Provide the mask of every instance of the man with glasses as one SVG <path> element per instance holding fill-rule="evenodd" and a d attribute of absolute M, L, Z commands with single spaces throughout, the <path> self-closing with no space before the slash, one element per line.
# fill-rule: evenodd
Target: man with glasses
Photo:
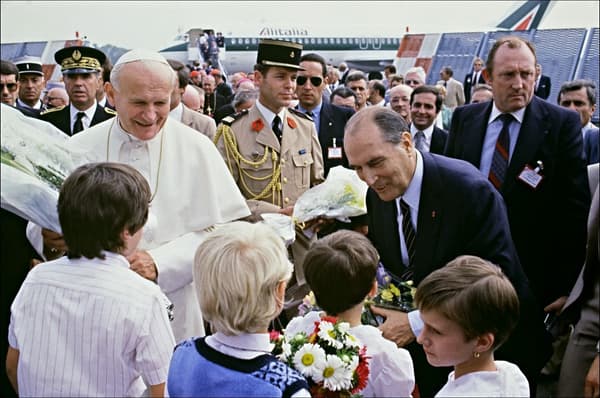
<path fill-rule="evenodd" d="M 310 53 L 302 56 L 300 60 L 300 66 L 304 69 L 298 72 L 296 91 L 299 102 L 297 109 L 311 117 L 314 121 L 322 151 L 324 165 L 325 177 L 331 167 L 342 165 L 348 168 L 348 163 L 342 148 L 344 129 L 347 121 L 354 113 L 352 109 L 337 106 L 323 100 L 323 93 L 328 83 L 326 76 L 327 68 L 324 58 L 317 54 Z"/>
<path fill-rule="evenodd" d="M 12 62 L 5 60 L 1 60 L 0 67 L 0 78 L 1 98 L 1 102 L 14 107 L 17 99 L 19 86 L 19 72 L 16 66 Z"/>
<path fill-rule="evenodd" d="M 367 101 L 369 93 L 367 79 L 363 72 L 353 72 L 347 77 L 345 86 L 349 88 L 356 94 L 357 98 L 357 111 L 364 109 L 368 106 Z"/>
<path fill-rule="evenodd" d="M 405 74 L 405 81 L 404 83 L 414 89 L 415 88 L 425 84 L 426 76 L 426 71 L 420 66 L 416 66 L 418 67 L 413 67 L 408 69 Z"/>
<path fill-rule="evenodd" d="M 466 75 L 464 81 L 463 86 L 465 101 L 467 104 L 471 102 L 471 96 L 475 87 L 481 84 L 486 84 L 482 71 L 484 64 L 482 58 L 476 57 L 473 62 L 473 68 L 472 72 Z"/>

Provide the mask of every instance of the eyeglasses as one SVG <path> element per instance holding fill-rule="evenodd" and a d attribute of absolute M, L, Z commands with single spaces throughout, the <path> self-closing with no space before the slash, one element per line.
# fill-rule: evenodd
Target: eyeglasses
<path fill-rule="evenodd" d="M 407 80 L 406 79 L 405 84 L 413 84 L 417 85 L 422 83 L 421 82 L 416 80 Z"/>
<path fill-rule="evenodd" d="M 16 91 L 17 87 L 17 84 L 15 83 L 10 83 L 4 84 L 6 83 L 0 83 L 0 91 L 4 91 L 5 86 L 8 90 L 8 91 L 12 92 Z"/>
<path fill-rule="evenodd" d="M 309 78 L 305 76 L 298 76 L 296 80 L 297 84 L 301 86 L 305 85 L 307 81 L 308 80 L 310 79 L 311 84 L 316 87 L 320 86 L 322 84 L 323 80 L 321 77 L 317 76 L 313 76 Z"/>

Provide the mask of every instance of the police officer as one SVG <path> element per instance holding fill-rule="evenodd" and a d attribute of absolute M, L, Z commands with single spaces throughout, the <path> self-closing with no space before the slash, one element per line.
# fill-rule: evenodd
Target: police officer
<path fill-rule="evenodd" d="M 16 108 L 30 112 L 33 117 L 38 117 L 43 107 L 41 98 L 45 83 L 41 60 L 39 57 L 25 56 L 13 61 L 17 67 L 19 72 L 18 76 L 19 80 L 18 97 L 16 101 Z"/>
<path fill-rule="evenodd" d="M 49 122 L 61 130 L 66 134 L 71 136 L 83 130 L 113 117 L 116 113 L 111 109 L 100 106 L 96 100 L 96 94 L 101 80 L 102 66 L 107 56 L 101 51 L 92 47 L 78 46 L 62 48 L 56 52 L 54 57 L 56 62 L 60 65 L 65 85 L 70 101 L 70 105 L 50 109 L 40 114 L 40 119 Z"/>
<path fill-rule="evenodd" d="M 283 213 L 291 216 L 294 204 L 302 193 L 323 180 L 323 158 L 314 123 L 310 117 L 289 107 L 295 93 L 297 70 L 304 70 L 299 66 L 302 48 L 301 44 L 280 40 L 262 39 L 259 44 L 255 72 L 255 82 L 259 90 L 259 97 L 254 106 L 245 111 L 224 118 L 217 131 L 215 142 L 229 167 L 238 186 L 247 200 L 253 216 L 259 216 L 263 213 Z M 288 289 L 288 298 L 296 299 L 288 307 L 293 308 L 306 293 L 304 276 L 301 267 L 306 247 L 310 243 L 305 234 L 297 227 L 296 241 L 292 246 L 292 255 L 296 267 L 295 274 L 298 290 Z"/>

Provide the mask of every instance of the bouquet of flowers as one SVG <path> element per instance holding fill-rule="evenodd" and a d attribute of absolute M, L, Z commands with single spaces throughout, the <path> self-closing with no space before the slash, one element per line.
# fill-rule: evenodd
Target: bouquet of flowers
<path fill-rule="evenodd" d="M 1 112 L 1 207 L 46 228 L 60 233 L 60 228 L 56 207 L 58 192 L 63 181 L 76 166 L 88 161 L 87 154 L 72 147 L 67 149 L 67 136 L 49 123 L 24 116 L 17 110 L 2 104 Z"/>
<path fill-rule="evenodd" d="M 286 332 L 281 336 L 271 336 L 275 344 L 274 353 L 284 362 L 302 374 L 309 381 L 311 396 L 316 397 L 347 397 L 356 396 L 367 384 L 369 373 L 368 358 L 366 354 L 366 348 L 349 332 L 350 326 L 347 322 L 339 322 L 335 317 L 323 317 L 315 323 L 314 329 L 309 335 L 303 331 L 291 334 Z"/>
<path fill-rule="evenodd" d="M 385 308 L 397 310 L 405 312 L 409 312 L 415 309 L 413 300 L 416 289 L 412 280 L 407 281 L 403 281 L 393 278 L 390 274 L 386 272 L 382 264 L 380 263 L 377 270 L 378 290 L 377 295 L 365 303 L 366 306 L 373 305 Z"/>
<path fill-rule="evenodd" d="M 302 223 L 318 217 L 337 218 L 343 221 L 349 221 L 349 217 L 355 217 L 366 213 L 366 204 L 365 200 L 368 187 L 367 184 L 360 180 L 356 173 L 352 170 L 347 169 L 341 166 L 337 166 L 330 169 L 327 179 L 322 183 L 306 191 L 299 197 L 294 206 L 293 220 L 299 223 Z"/>

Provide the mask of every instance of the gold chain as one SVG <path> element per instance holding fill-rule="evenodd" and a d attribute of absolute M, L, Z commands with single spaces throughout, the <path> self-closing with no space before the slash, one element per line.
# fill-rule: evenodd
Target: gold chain
<path fill-rule="evenodd" d="M 244 189 L 251 195 L 250 199 L 258 200 L 263 199 L 267 199 L 270 195 L 273 204 L 281 205 L 280 202 L 279 192 L 281 192 L 281 185 L 278 181 L 281 173 L 281 167 L 278 155 L 274 148 L 266 147 L 263 157 L 257 161 L 253 161 L 244 157 L 238 150 L 237 144 L 234 133 L 230 126 L 221 123 L 214 138 L 214 143 L 217 144 L 222 135 L 225 149 L 226 162 L 230 171 L 233 175 L 232 163 L 234 163 L 239 171 L 240 182 Z M 265 163 L 268 159 L 269 149 L 271 150 L 272 168 L 272 174 L 261 177 L 255 177 L 241 167 L 244 164 L 257 168 Z M 257 193 L 251 190 L 247 185 L 246 178 L 256 181 L 265 181 L 270 178 L 270 180 L 261 192 Z"/>
<path fill-rule="evenodd" d="M 162 161 L 163 148 L 164 138 L 166 132 L 162 131 L 160 146 L 159 158 L 157 171 L 155 185 L 154 189 L 154 193 L 152 194 L 149 202 L 152 202 L 156 195 L 157 194 L 161 167 Z M 112 122 L 108 132 L 107 139 L 106 160 L 109 161 L 109 156 L 110 140 L 112 129 L 117 118 L 115 117 Z"/>

